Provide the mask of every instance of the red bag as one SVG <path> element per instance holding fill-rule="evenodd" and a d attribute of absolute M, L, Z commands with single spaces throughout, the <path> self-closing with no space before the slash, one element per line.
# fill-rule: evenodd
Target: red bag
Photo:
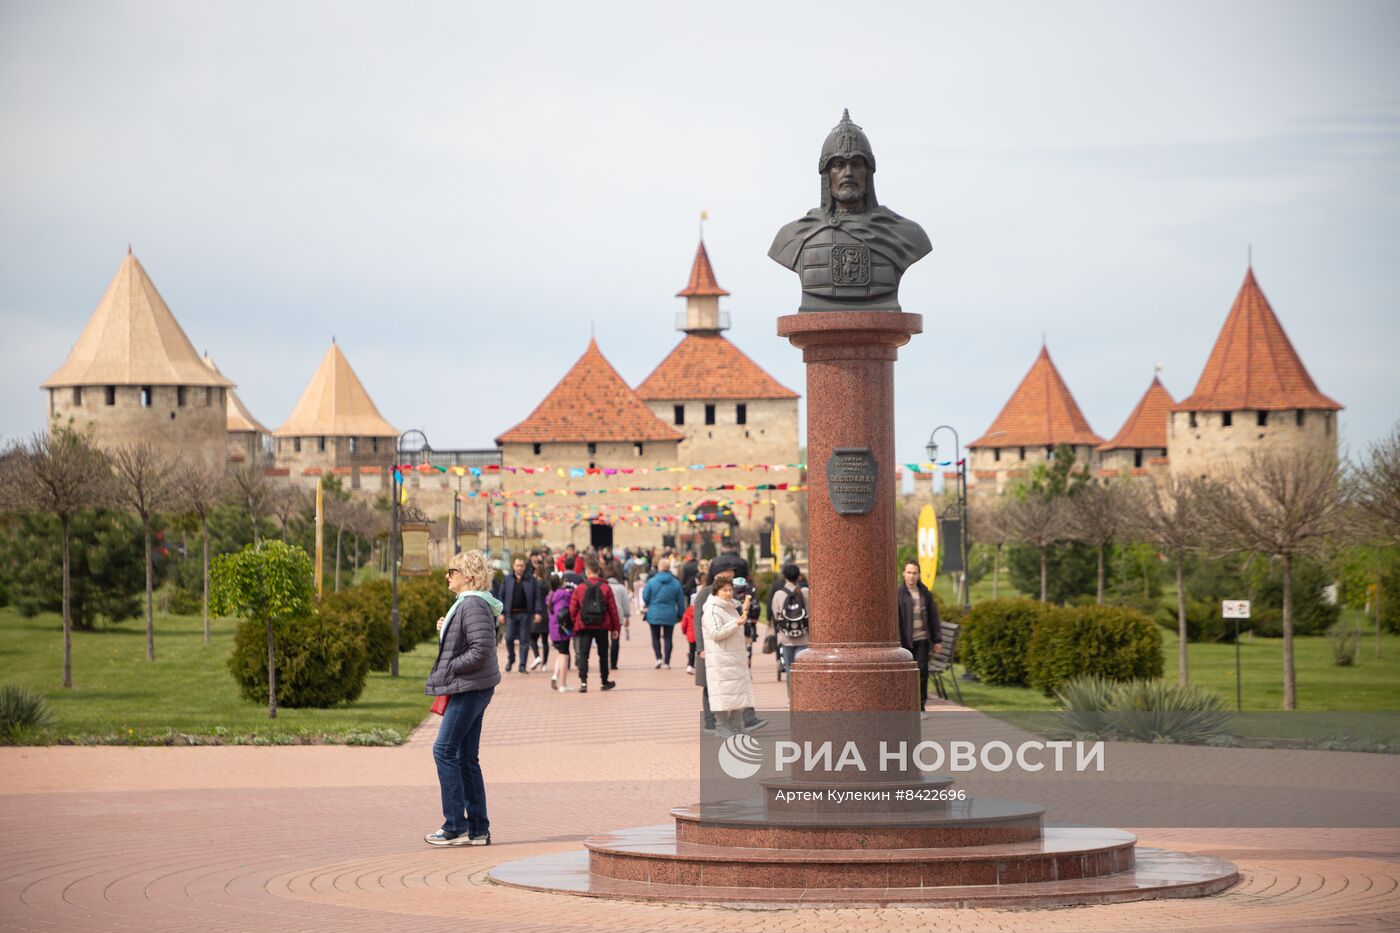
<path fill-rule="evenodd" d="M 443 695 L 435 697 L 433 702 L 430 707 L 430 712 L 439 715 L 444 715 L 448 705 L 449 695 Z"/>

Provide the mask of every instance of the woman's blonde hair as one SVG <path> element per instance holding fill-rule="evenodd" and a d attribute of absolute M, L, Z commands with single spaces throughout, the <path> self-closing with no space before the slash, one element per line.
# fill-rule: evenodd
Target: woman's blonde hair
<path fill-rule="evenodd" d="M 469 590 L 489 591 L 493 576 L 493 570 L 484 554 L 478 549 L 455 554 L 448 562 L 449 569 L 454 569 L 462 573 Z"/>

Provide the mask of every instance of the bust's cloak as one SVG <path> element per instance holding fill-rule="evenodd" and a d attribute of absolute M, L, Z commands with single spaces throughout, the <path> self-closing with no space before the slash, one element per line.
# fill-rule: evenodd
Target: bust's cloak
<path fill-rule="evenodd" d="M 921 226 L 882 206 L 877 206 L 871 211 L 830 214 L 820 208 L 814 208 L 803 217 L 785 225 L 778 231 L 768 254 L 774 260 L 792 270 L 798 271 L 803 248 L 807 241 L 824 230 L 837 229 L 859 240 L 891 261 L 902 274 L 908 267 L 931 251 L 931 242 Z"/>

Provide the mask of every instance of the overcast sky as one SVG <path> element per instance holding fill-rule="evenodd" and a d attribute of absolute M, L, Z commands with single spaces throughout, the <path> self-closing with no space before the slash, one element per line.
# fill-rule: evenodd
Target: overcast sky
<path fill-rule="evenodd" d="M 1343 444 L 1363 449 L 1400 417 L 1400 3 L 1369 3 L 569 3 L 60 3 L 0 2 L 0 393 L 0 438 L 41 429 L 45 410 L 38 386 L 63 360 L 131 244 L 197 349 L 210 351 L 256 417 L 273 429 L 286 418 L 334 334 L 388 421 L 423 429 L 436 448 L 484 446 L 525 416 L 583 351 L 592 327 L 604 353 L 634 386 L 671 350 L 702 208 L 711 213 L 705 235 L 738 345 L 787 386 L 804 391 L 800 353 L 775 336 L 775 318 L 797 307 L 797 277 L 765 257 L 775 229 L 817 204 L 819 145 L 845 106 L 873 141 L 880 201 L 926 227 L 934 250 L 906 274 L 900 300 L 926 322 L 896 365 L 898 458 L 921 461 L 929 428 L 951 422 L 967 441 L 985 431 L 1046 340 L 1060 370 L 1097 433 L 1112 437 L 1159 365 L 1173 397 L 1189 395 L 1244 275 L 1251 243 L 1257 278 L 1321 390 L 1340 401 Z"/>

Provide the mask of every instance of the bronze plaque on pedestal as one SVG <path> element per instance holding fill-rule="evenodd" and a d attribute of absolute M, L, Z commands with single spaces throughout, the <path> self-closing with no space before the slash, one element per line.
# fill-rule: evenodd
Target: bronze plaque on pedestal
<path fill-rule="evenodd" d="M 861 515 L 870 513 L 876 501 L 877 463 L 869 448 L 836 448 L 828 459 L 826 467 L 827 493 L 834 510 L 838 515 Z"/>

